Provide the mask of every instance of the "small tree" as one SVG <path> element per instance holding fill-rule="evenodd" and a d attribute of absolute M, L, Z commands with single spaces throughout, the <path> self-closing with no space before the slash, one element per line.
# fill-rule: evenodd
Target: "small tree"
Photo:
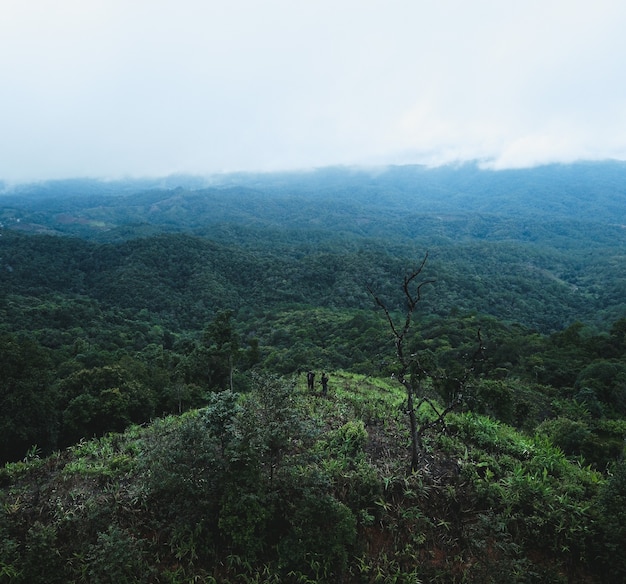
<path fill-rule="evenodd" d="M 241 354 L 239 336 L 232 321 L 232 311 L 220 311 L 206 327 L 201 340 L 181 362 L 178 367 L 178 373 L 186 384 L 195 384 L 207 388 L 211 391 L 221 391 L 227 389 L 234 392 L 234 375 L 235 367 Z"/>
<path fill-rule="evenodd" d="M 402 288 L 406 305 L 404 321 L 397 325 L 386 303 L 368 287 L 370 293 L 378 306 L 382 309 L 389 324 L 393 336 L 398 364 L 395 374 L 397 379 L 405 387 L 407 398 L 407 413 L 409 418 L 411 442 L 411 471 L 418 469 L 423 448 L 422 439 L 425 432 L 431 428 L 443 424 L 446 416 L 462 402 L 465 387 L 476 362 L 482 353 L 482 341 L 478 330 L 478 348 L 472 359 L 471 366 L 464 369 L 461 375 L 455 377 L 439 372 L 429 371 L 430 368 L 418 352 L 407 354 L 408 337 L 413 323 L 414 312 L 422 299 L 422 291 L 425 286 L 433 284 L 435 280 L 422 277 L 428 254 L 427 252 L 418 267 L 404 276 Z M 431 378 L 434 383 L 440 387 L 445 387 L 448 397 L 447 404 L 442 411 L 424 394 L 423 385 L 427 378 Z M 425 402 L 437 414 L 433 420 L 419 424 L 416 413 Z"/>
<path fill-rule="evenodd" d="M 232 321 L 232 311 L 221 311 L 207 327 L 204 334 L 204 342 L 208 349 L 208 376 L 211 385 L 222 388 L 226 387 L 234 392 L 233 377 L 235 364 L 239 356 L 240 348 L 239 338 Z"/>

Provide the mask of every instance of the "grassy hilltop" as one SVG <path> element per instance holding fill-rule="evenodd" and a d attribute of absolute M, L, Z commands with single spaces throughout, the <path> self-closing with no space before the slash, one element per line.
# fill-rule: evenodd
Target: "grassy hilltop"
<path fill-rule="evenodd" d="M 243 396 L 227 391 L 214 395 L 206 407 L 84 442 L 40 460 L 33 451 L 27 461 L 7 465 L 1 472 L 0 581 L 17 582 L 422 582 L 619 582 L 626 572 L 626 564 L 614 554 L 624 540 L 624 465 L 608 477 L 567 457 L 545 437 L 525 435 L 489 417 L 468 412 L 451 413 L 444 426 L 429 431 L 418 471 L 408 472 L 408 430 L 401 389 L 396 382 L 333 371 L 327 397 L 307 391 L 303 375 L 292 380 L 269 376 L 255 377 L 251 391 Z M 424 405 L 418 414 L 423 421 L 434 413 Z"/>

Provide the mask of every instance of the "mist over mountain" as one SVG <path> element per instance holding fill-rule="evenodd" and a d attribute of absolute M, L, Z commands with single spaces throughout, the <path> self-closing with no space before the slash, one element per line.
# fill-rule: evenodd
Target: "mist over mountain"
<path fill-rule="evenodd" d="M 581 221 L 614 227 L 626 224 L 626 206 L 624 190 L 626 162 L 589 162 L 569 165 L 553 165 L 520 170 L 483 170 L 476 164 L 438 167 L 406 166 L 369 169 L 334 167 L 305 172 L 256 174 L 243 173 L 198 177 L 176 176 L 150 180 L 104 181 L 80 179 L 19 185 L 4 191 L 2 218 L 6 226 L 26 229 L 79 234 L 84 237 L 97 237 L 118 227 L 144 223 L 171 230 L 188 230 L 211 224 L 226 223 L 249 226 L 346 230 L 365 235 L 376 234 L 381 227 L 389 228 L 397 222 L 396 230 L 412 218 L 430 216 L 438 219 L 441 226 L 460 217 L 530 218 L 537 222 Z M 90 223 L 95 227 L 92 232 L 79 227 Z"/>
<path fill-rule="evenodd" d="M 162 232 L 184 232 L 229 242 L 273 241 L 279 249 L 284 237 L 298 239 L 297 244 L 342 238 L 400 243 L 421 248 L 456 242 L 501 241 L 535 243 L 551 248 L 619 246 L 626 240 L 626 162 L 591 162 L 571 165 L 554 165 L 522 170 L 483 170 L 476 164 L 430 168 L 419 166 L 386 167 L 378 169 L 326 168 L 306 172 L 257 174 L 241 173 L 201 177 L 174 176 L 157 179 L 110 181 L 79 179 L 18 185 L 2 194 L 0 220 L 4 228 L 27 233 L 70 235 L 96 241 L 120 241 Z"/>

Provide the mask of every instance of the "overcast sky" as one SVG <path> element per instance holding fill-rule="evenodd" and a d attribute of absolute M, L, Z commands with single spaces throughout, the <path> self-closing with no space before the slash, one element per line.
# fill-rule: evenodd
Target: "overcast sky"
<path fill-rule="evenodd" d="M 619 0 L 0 0 L 0 180 L 14 181 L 85 176 L 113 177 L 307 168 L 329 165 L 437 164 L 478 158 L 497 168 L 604 158 L 626 159 L 626 2 Z"/>

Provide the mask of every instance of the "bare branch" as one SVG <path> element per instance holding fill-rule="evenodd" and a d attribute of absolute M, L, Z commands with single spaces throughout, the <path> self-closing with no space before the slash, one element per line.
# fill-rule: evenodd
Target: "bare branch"
<path fill-rule="evenodd" d="M 428 257 L 428 253 L 426 253 L 419 266 L 404 278 L 402 287 L 407 305 L 405 320 L 401 330 L 397 327 L 386 304 L 376 295 L 369 286 L 368 289 L 378 306 L 382 308 L 389 324 L 394 338 L 397 356 L 400 366 L 397 373 L 398 379 L 407 391 L 407 412 L 409 416 L 411 432 L 411 469 L 416 471 L 421 451 L 421 435 L 418 430 L 414 404 L 413 400 L 415 391 L 411 377 L 406 375 L 412 362 L 404 356 L 404 343 L 410 329 L 413 314 L 422 297 L 422 289 L 425 285 L 433 283 L 435 280 L 425 280 L 417 283 L 414 293 L 411 288 L 422 272 Z M 413 362 L 423 371 L 418 361 L 414 358 Z"/>
<path fill-rule="evenodd" d="M 383 311 L 389 324 L 393 334 L 396 339 L 400 336 L 396 328 L 390 313 L 385 303 L 373 292 L 372 288 L 368 284 L 367 289 L 372 296 L 376 303 Z"/>
<path fill-rule="evenodd" d="M 426 253 L 419 266 L 404 277 L 402 287 L 407 307 L 402 329 L 396 325 L 387 306 L 373 291 L 371 287 L 367 288 L 377 304 L 384 312 L 394 338 L 399 367 L 396 373 L 397 379 L 405 387 L 407 400 L 406 412 L 409 416 L 411 439 L 411 471 L 417 470 L 423 451 L 422 438 L 429 429 L 444 425 L 447 415 L 461 404 L 466 385 L 477 364 L 483 357 L 484 348 L 479 328 L 477 332 L 478 349 L 473 354 L 470 366 L 466 367 L 461 376 L 457 378 L 450 377 L 445 374 L 437 375 L 432 371 L 425 369 L 418 354 L 405 355 L 405 343 L 411 327 L 414 311 L 421 300 L 424 287 L 436 281 L 432 279 L 420 279 L 428 257 Z M 420 396 L 417 408 L 414 400 L 422 388 L 422 379 L 430 378 L 434 382 L 452 383 L 452 389 L 446 407 L 440 411 L 437 405 L 426 396 Z M 437 416 L 432 420 L 418 422 L 417 412 L 423 404 L 427 404 Z"/>

